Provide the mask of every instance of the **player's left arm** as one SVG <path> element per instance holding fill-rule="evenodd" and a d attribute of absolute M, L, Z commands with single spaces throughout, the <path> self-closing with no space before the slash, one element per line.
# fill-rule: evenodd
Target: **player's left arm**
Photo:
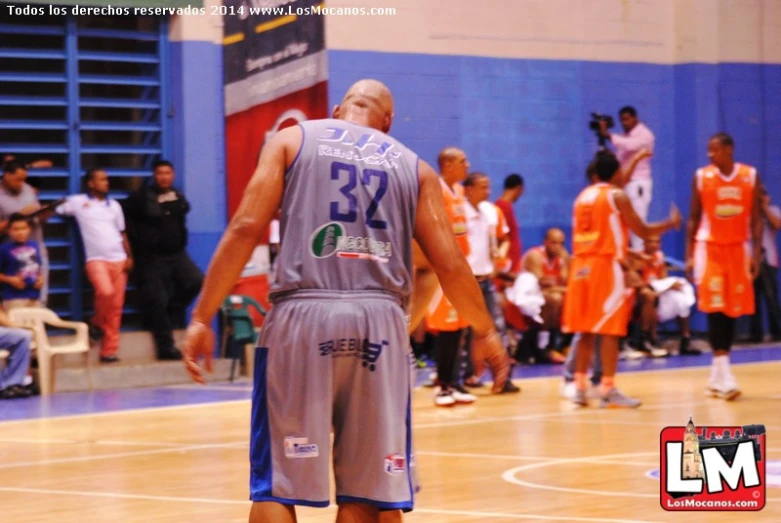
<path fill-rule="evenodd" d="M 762 216 L 762 184 L 758 172 L 755 177 L 754 185 L 753 202 L 751 216 L 752 255 L 751 264 L 751 274 L 753 280 L 759 275 L 761 257 L 763 225 Z"/>
<path fill-rule="evenodd" d="M 569 279 L 569 274 L 570 258 L 569 254 L 566 250 L 562 250 L 561 255 L 560 255 L 562 259 L 560 275 L 561 273 L 561 280 L 565 284 L 560 288 L 561 292 L 566 292 L 567 287 L 567 283 Z"/>

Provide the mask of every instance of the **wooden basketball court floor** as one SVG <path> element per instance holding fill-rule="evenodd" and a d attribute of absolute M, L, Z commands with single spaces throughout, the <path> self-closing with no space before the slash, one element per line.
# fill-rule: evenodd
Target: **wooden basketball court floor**
<path fill-rule="evenodd" d="M 638 410 L 578 409 L 558 397 L 560 380 L 554 377 L 519 380 L 521 394 L 489 397 L 482 392 L 477 404 L 446 409 L 433 407 L 431 389 L 415 389 L 413 410 L 416 457 L 423 488 L 416 498 L 416 510 L 404 518 L 411 522 L 565 521 L 570 522 L 708 522 L 781 521 L 781 483 L 767 488 L 768 503 L 762 512 L 746 513 L 664 512 L 659 503 L 659 482 L 651 472 L 659 468 L 659 437 L 662 427 L 685 424 L 691 414 L 698 425 L 766 424 L 769 460 L 781 459 L 781 361 L 764 361 L 733 366 L 745 396 L 732 404 L 703 396 L 708 367 L 701 367 L 620 374 L 620 388 L 645 401 Z M 248 441 L 250 410 L 250 384 L 210 384 L 214 394 L 229 390 L 241 399 L 0 422 L 0 521 L 12 523 L 246 522 L 248 513 Z M 333 522 L 336 506 L 323 509 L 299 509 L 299 522 Z M 203 388 L 194 385 L 175 388 L 178 394 L 203 394 Z M 0 419 L 9 419 L 7 403 L 0 406 Z"/>

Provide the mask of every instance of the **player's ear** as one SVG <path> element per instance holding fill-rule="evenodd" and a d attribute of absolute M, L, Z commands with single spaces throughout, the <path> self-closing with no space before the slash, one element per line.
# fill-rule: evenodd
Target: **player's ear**
<path fill-rule="evenodd" d="M 337 119 L 338 119 L 340 110 L 340 106 L 339 105 L 335 105 L 333 108 L 332 113 L 332 118 Z"/>
<path fill-rule="evenodd" d="M 385 133 L 389 132 L 391 127 L 393 118 L 393 114 L 386 114 L 384 118 L 383 127 L 382 131 Z"/>

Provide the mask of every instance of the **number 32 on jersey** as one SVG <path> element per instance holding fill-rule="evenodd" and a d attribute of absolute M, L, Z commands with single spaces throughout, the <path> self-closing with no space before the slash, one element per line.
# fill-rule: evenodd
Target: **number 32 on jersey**
<path fill-rule="evenodd" d="M 385 171 L 367 168 L 361 170 L 360 176 L 355 165 L 338 162 L 332 162 L 330 177 L 332 181 L 345 182 L 338 190 L 344 198 L 339 201 L 331 201 L 330 206 L 330 219 L 346 223 L 355 223 L 358 218 L 358 206 L 355 191 L 359 183 L 371 189 L 375 177 L 378 181 L 378 186 L 367 209 L 365 218 L 367 226 L 374 229 L 387 229 L 387 221 L 374 218 L 381 201 L 387 191 L 388 185 L 388 175 Z"/>

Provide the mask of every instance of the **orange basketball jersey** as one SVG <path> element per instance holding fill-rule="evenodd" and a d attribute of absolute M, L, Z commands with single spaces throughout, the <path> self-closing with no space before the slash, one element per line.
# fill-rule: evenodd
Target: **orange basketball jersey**
<path fill-rule="evenodd" d="M 662 251 L 660 250 L 653 255 L 653 259 L 650 262 L 643 265 L 641 273 L 643 282 L 647 284 L 660 279 L 665 265 L 665 257 Z"/>
<path fill-rule="evenodd" d="M 622 218 L 613 200 L 616 187 L 607 183 L 599 183 L 590 186 L 583 190 L 575 201 L 573 212 L 573 256 L 578 257 L 603 256 L 611 256 L 617 259 L 623 259 L 626 254 L 629 230 Z"/>
<path fill-rule="evenodd" d="M 562 258 L 558 257 L 551 259 L 548 256 L 544 246 L 539 246 L 531 249 L 539 253 L 543 260 L 543 277 L 553 278 L 557 283 L 557 285 L 562 285 L 565 283 L 562 277 Z"/>
<path fill-rule="evenodd" d="M 756 177 L 756 171 L 753 167 L 735 162 L 734 171 L 728 176 L 724 176 L 717 167 L 711 165 L 698 170 L 696 174 L 696 184 L 702 206 L 702 216 L 695 240 L 718 244 L 741 244 L 750 240 L 750 227 Z"/>
<path fill-rule="evenodd" d="M 463 186 L 457 184 L 452 188 L 447 185 L 444 180 L 440 177 L 445 207 L 449 219 L 452 225 L 456 239 L 465 256 L 469 254 L 470 250 L 467 233 L 467 222 L 464 208 L 465 204 L 465 199 Z"/>
<path fill-rule="evenodd" d="M 467 222 L 464 208 L 465 200 L 463 187 L 459 184 L 451 188 L 440 178 L 446 212 L 452 226 L 457 241 L 465 256 L 469 254 L 470 250 L 467 233 Z M 427 328 L 432 331 L 454 331 L 468 326 L 445 296 L 439 286 L 429 306 L 425 320 Z"/>

